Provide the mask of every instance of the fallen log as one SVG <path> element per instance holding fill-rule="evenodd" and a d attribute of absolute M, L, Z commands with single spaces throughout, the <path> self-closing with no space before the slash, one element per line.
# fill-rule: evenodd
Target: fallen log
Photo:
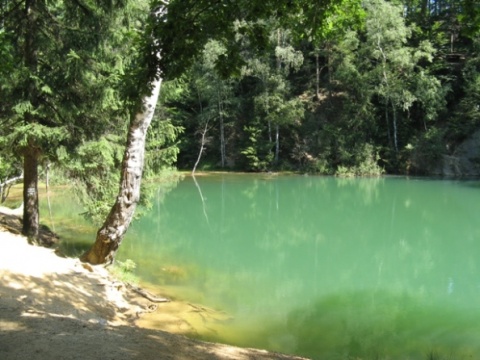
<path fill-rule="evenodd" d="M 23 172 L 21 175 L 11 178 L 4 180 L 6 181 L 0 182 L 0 203 L 4 203 L 8 196 L 10 189 L 13 185 L 21 180 L 23 180 Z"/>

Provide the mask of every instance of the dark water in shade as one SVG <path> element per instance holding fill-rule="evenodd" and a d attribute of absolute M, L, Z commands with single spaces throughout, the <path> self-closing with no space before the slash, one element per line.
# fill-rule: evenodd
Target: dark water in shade
<path fill-rule="evenodd" d="M 341 179 L 325 177 L 237 175 L 211 175 L 196 178 L 198 185 L 188 176 L 154 206 L 148 214 L 133 224 L 121 248 L 119 259 L 129 258 L 137 263 L 137 274 L 146 282 L 167 288 L 178 296 L 226 312 L 229 320 L 208 322 L 195 336 L 204 339 L 307 356 L 319 359 L 480 359 L 480 182 L 393 178 L 367 179 Z"/>

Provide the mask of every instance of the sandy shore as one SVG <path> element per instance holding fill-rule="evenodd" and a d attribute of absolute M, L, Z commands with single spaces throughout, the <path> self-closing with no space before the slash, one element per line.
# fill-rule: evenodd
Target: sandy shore
<path fill-rule="evenodd" d="M 102 267 L 91 268 L 74 259 L 60 257 L 51 249 L 29 245 L 24 237 L 20 235 L 10 226 L 0 224 L 0 360 L 38 359 L 42 360 L 67 359 L 219 359 L 301 359 L 296 357 L 252 349 L 247 349 L 193 340 L 167 332 L 137 327 L 134 322 L 152 303 L 128 290 L 125 285 L 115 279 Z M 4 219 L 8 210 L 0 208 L 0 220 Z M 156 312 L 165 311 L 159 303 Z"/>

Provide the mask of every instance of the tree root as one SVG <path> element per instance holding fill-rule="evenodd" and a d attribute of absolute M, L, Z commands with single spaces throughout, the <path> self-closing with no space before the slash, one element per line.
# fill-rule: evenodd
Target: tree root
<path fill-rule="evenodd" d="M 158 297 L 139 287 L 131 285 L 132 284 L 126 284 L 127 288 L 140 295 L 152 302 L 157 303 L 170 302 L 171 300 L 167 298 L 162 297 Z"/>

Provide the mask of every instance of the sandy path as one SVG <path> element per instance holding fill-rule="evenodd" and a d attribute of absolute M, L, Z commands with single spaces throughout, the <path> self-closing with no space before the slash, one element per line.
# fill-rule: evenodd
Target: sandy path
<path fill-rule="evenodd" d="M 85 269 L 78 260 L 59 257 L 50 249 L 29 245 L 24 237 L 8 232 L 0 224 L 0 359 L 5 360 L 37 359 L 41 360 L 68 359 L 101 359 L 105 360 L 142 359 L 301 359 L 299 358 L 259 350 L 238 348 L 224 345 L 196 341 L 162 331 L 140 328 L 133 324 L 138 312 L 146 307 L 145 299 L 133 296 L 122 284 L 112 279 L 106 270 L 98 266 L 92 270 Z"/>

